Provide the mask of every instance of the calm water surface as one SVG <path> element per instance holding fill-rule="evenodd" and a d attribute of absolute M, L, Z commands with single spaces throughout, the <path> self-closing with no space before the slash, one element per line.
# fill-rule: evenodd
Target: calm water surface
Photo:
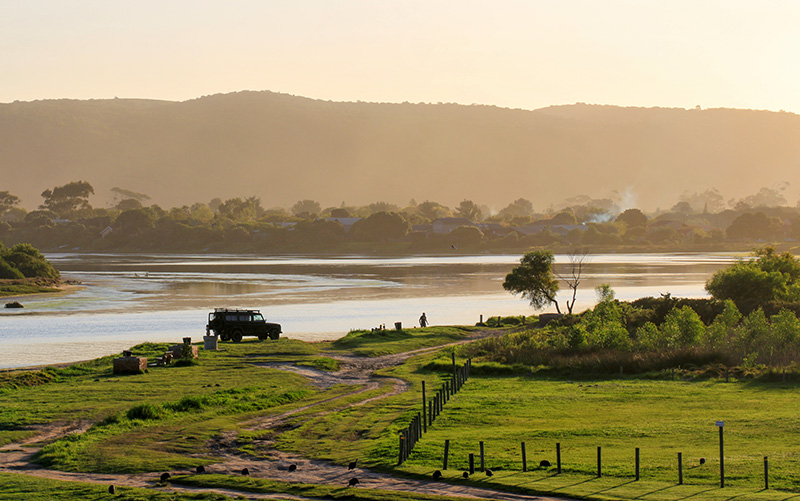
<path fill-rule="evenodd" d="M 337 339 L 351 330 L 401 322 L 406 326 L 414 325 L 423 310 L 432 324 L 474 324 L 480 316 L 533 314 L 526 302 L 502 290 L 503 277 L 519 262 L 519 255 L 501 255 L 383 258 L 351 257 L 327 258 L 191 255 L 51 254 L 47 256 L 68 280 L 79 280 L 85 285 L 80 290 L 54 295 L 17 297 L 26 307 L 22 310 L 0 310 L 0 368 L 16 367 L 83 360 L 113 353 L 145 341 L 178 342 L 186 335 L 201 340 L 209 311 L 217 306 L 260 308 L 269 321 L 281 322 L 285 337 L 307 340 Z M 592 255 L 584 269 L 584 279 L 578 292 L 577 311 L 593 306 L 595 285 L 610 283 L 619 299 L 627 300 L 667 293 L 681 297 L 705 297 L 704 283 L 715 271 L 736 260 L 737 254 L 614 254 Z M 556 271 L 567 272 L 569 260 L 566 256 L 556 256 Z M 562 304 L 569 291 L 562 291 Z"/>

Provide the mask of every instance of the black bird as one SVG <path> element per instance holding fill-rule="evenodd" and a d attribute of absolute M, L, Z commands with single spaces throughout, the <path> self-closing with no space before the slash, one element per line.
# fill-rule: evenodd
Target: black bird
<path fill-rule="evenodd" d="M 487 468 L 485 471 L 486 476 L 490 477 L 494 475 L 493 474 L 492 470 Z"/>
<path fill-rule="evenodd" d="M 699 463 L 701 464 L 699 465 L 704 465 L 706 461 L 705 458 L 700 458 Z"/>
<path fill-rule="evenodd" d="M 108 493 L 113 494 L 115 494 L 115 486 L 113 484 L 108 487 Z"/>
<path fill-rule="evenodd" d="M 357 458 L 355 461 L 349 463 L 348 468 L 348 470 L 352 470 L 356 468 L 358 460 Z"/>
<path fill-rule="evenodd" d="M 358 483 L 359 485 L 359 480 L 356 478 L 354 477 L 350 479 L 348 483 L 348 487 L 355 487 Z"/>
<path fill-rule="evenodd" d="M 241 471 L 241 475 L 245 476 L 249 476 L 250 474 L 249 469 L 247 468 L 243 468 Z"/>
<path fill-rule="evenodd" d="M 297 465 L 295 464 L 291 464 L 290 466 L 289 464 L 288 471 L 291 472 L 296 471 L 297 467 Z"/>
<path fill-rule="evenodd" d="M 468 479 L 469 477 L 469 472 L 465 471 L 462 474 L 462 476 L 464 479 Z"/>
<path fill-rule="evenodd" d="M 161 482 L 165 482 L 170 479 L 171 475 L 169 475 L 171 474 L 166 472 L 161 474 L 160 479 Z"/>
<path fill-rule="evenodd" d="M 543 461 L 540 461 L 539 466 L 540 468 L 544 468 L 551 467 L 552 466 L 550 462 L 547 460 L 542 460 Z"/>
<path fill-rule="evenodd" d="M 199 474 L 205 473 L 205 469 L 203 465 L 200 465 L 196 467 L 196 473 Z"/>
<path fill-rule="evenodd" d="M 440 470 L 437 470 L 433 472 L 432 476 L 434 480 L 439 480 L 442 476 L 442 474 Z"/>

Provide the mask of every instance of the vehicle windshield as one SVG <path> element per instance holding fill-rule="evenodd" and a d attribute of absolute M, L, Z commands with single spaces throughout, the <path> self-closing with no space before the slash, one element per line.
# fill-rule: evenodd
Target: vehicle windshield
<path fill-rule="evenodd" d="M 261 314 L 254 314 L 253 317 L 253 321 L 257 322 L 261 322 L 265 320 Z"/>

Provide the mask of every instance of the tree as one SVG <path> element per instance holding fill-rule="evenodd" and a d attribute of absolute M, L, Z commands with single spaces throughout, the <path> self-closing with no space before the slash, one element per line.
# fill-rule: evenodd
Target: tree
<path fill-rule="evenodd" d="M 380 201 L 369 204 L 367 207 L 369 214 L 373 214 L 379 212 L 396 212 L 400 209 L 396 205 L 381 201 Z"/>
<path fill-rule="evenodd" d="M 453 245 L 460 247 L 473 247 L 479 245 L 484 238 L 483 232 L 478 228 L 474 226 L 459 226 L 449 233 L 447 236 L 453 243 Z"/>
<path fill-rule="evenodd" d="M 378 212 L 356 222 L 353 226 L 353 234 L 355 239 L 365 241 L 380 241 L 382 242 L 401 239 L 407 235 L 411 228 L 410 223 L 400 214 L 396 212 Z"/>
<path fill-rule="evenodd" d="M 39 251 L 31 245 L 26 243 L 20 243 L 8 248 L 0 248 L 0 259 L 12 268 L 18 270 L 21 275 L 28 278 L 39 277 L 54 279 L 58 279 L 61 275 L 44 256 Z"/>
<path fill-rule="evenodd" d="M 478 221 L 482 219 L 483 215 L 481 209 L 473 201 L 469 200 L 463 200 L 456 209 L 455 213 L 458 217 L 462 217 L 470 220 L 471 221 Z"/>
<path fill-rule="evenodd" d="M 533 212 L 533 204 L 528 200 L 523 198 L 519 198 L 500 211 L 500 215 L 511 217 L 529 217 Z"/>
<path fill-rule="evenodd" d="M 632 208 L 624 211 L 616 218 L 616 222 L 621 222 L 625 224 L 630 228 L 635 227 L 646 227 L 648 219 L 646 215 L 639 209 Z"/>
<path fill-rule="evenodd" d="M 220 216 L 227 217 L 233 221 L 242 222 L 249 222 L 253 221 L 262 215 L 264 211 L 261 205 L 260 198 L 253 196 L 243 199 L 238 197 L 227 200 L 219 205 L 217 210 Z"/>
<path fill-rule="evenodd" d="M 417 205 L 416 208 L 417 214 L 423 218 L 431 222 L 439 218 L 451 216 L 451 211 L 446 207 L 436 202 L 426 201 Z"/>
<path fill-rule="evenodd" d="M 115 207 L 117 210 L 124 211 L 142 208 L 143 206 L 139 200 L 131 198 L 125 198 L 116 203 Z"/>
<path fill-rule="evenodd" d="M 703 193 L 693 193 L 685 192 L 680 196 L 680 200 L 686 202 L 694 209 L 698 210 L 702 209 L 704 213 L 717 213 L 722 211 L 725 207 L 725 199 L 716 188 L 706 189 Z"/>
<path fill-rule="evenodd" d="M 69 183 L 65 185 L 46 190 L 40 195 L 44 198 L 44 202 L 40 207 L 41 209 L 50 210 L 60 217 L 65 218 L 71 217 L 80 212 L 84 212 L 91 211 L 92 208 L 88 201 L 88 197 L 94 193 L 94 189 L 88 182 L 82 181 L 78 181 Z"/>
<path fill-rule="evenodd" d="M 523 298 L 528 299 L 532 307 L 538 310 L 550 303 L 554 304 L 558 313 L 561 314 L 556 298 L 559 287 L 558 281 L 552 271 L 554 256 L 552 252 L 543 250 L 527 252 L 520 260 L 520 265 L 516 267 L 507 275 L 502 287 L 513 294 L 521 294 Z"/>
<path fill-rule="evenodd" d="M 729 239 L 738 240 L 770 240 L 778 238 L 783 229 L 782 221 L 776 217 L 767 216 L 762 212 L 758 212 L 754 214 L 750 213 L 743 213 L 735 219 L 727 229 L 726 233 Z"/>
<path fill-rule="evenodd" d="M 123 234 L 136 235 L 154 227 L 154 220 L 151 212 L 143 208 L 126 210 L 120 214 L 115 221 L 115 225 Z"/>
<path fill-rule="evenodd" d="M 693 207 L 689 203 L 685 201 L 680 201 L 672 207 L 670 211 L 676 213 L 684 214 L 685 215 L 693 213 L 694 211 Z"/>
<path fill-rule="evenodd" d="M 787 205 L 787 201 L 783 194 L 783 193 L 790 183 L 784 182 L 773 188 L 762 187 L 756 194 L 743 198 L 738 202 L 745 204 L 750 207 L 774 207 L 785 206 Z"/>
<path fill-rule="evenodd" d="M 790 253 L 778 254 L 774 248 L 766 247 L 755 252 L 755 258 L 738 262 L 715 273 L 705 286 L 706 290 L 716 299 L 722 300 L 729 299 L 733 301 L 741 312 L 747 313 L 765 305 L 772 301 L 800 301 L 800 261 Z"/>
<path fill-rule="evenodd" d="M 562 275 L 557 273 L 558 278 L 566 283 L 572 291 L 572 300 L 567 300 L 566 303 L 568 311 L 568 314 L 572 314 L 576 300 L 577 290 L 581 282 L 583 269 L 588 260 L 589 255 L 587 250 L 574 250 L 568 255 L 570 262 L 570 269 L 569 274 Z"/>
<path fill-rule="evenodd" d="M 20 201 L 19 197 L 11 194 L 7 191 L 0 191 L 0 215 L 1 217 L 4 213 L 18 205 Z"/>
<path fill-rule="evenodd" d="M 552 225 L 577 225 L 577 219 L 574 213 L 570 210 L 566 210 L 561 212 L 560 212 L 551 218 L 549 222 Z"/>
<path fill-rule="evenodd" d="M 321 207 L 319 203 L 313 200 L 305 199 L 297 202 L 291 207 L 291 211 L 295 216 L 302 217 L 314 217 L 318 215 L 321 211 Z"/>
<path fill-rule="evenodd" d="M 330 217 L 335 218 L 347 218 L 351 217 L 350 213 L 349 212 L 346 208 L 333 208 L 330 213 Z"/>

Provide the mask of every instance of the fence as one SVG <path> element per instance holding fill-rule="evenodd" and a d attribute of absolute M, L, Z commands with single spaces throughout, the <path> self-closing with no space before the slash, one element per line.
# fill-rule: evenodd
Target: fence
<path fill-rule="evenodd" d="M 475 473 L 476 469 L 482 472 L 486 471 L 486 449 L 484 441 L 479 441 L 479 467 L 475 468 L 475 453 L 468 453 L 469 474 Z M 684 485 L 684 470 L 683 453 L 678 451 L 677 456 L 676 470 L 677 484 Z M 636 447 L 634 451 L 633 462 L 634 469 L 633 474 L 635 481 L 639 481 L 641 477 L 641 471 L 640 448 Z M 561 443 L 555 443 L 556 466 L 556 474 L 561 474 L 563 466 L 562 461 L 562 450 Z M 769 490 L 769 456 L 763 456 L 763 474 L 764 490 Z M 520 470 L 524 473 L 528 471 L 526 448 L 526 442 L 520 442 L 521 460 Z M 451 446 L 451 442 L 448 438 L 444 443 L 444 452 L 442 460 L 442 469 L 447 471 L 449 462 L 449 453 Z M 722 439 L 720 439 L 721 453 L 719 458 L 720 470 L 720 487 L 725 487 L 724 454 L 722 447 Z M 602 478 L 602 446 L 597 446 L 596 478 Z M 542 461 L 538 468 L 548 468 L 552 466 L 548 461 Z"/>
<path fill-rule="evenodd" d="M 399 433 L 399 464 L 401 464 L 408 458 L 416 444 L 444 409 L 444 405 L 461 389 L 468 379 L 472 363 L 470 358 L 463 365 L 456 367 L 455 353 L 452 353 L 452 374 L 448 380 L 444 382 L 431 399 L 427 399 L 425 381 L 422 381 L 422 412 L 418 412 L 406 428 Z"/>

